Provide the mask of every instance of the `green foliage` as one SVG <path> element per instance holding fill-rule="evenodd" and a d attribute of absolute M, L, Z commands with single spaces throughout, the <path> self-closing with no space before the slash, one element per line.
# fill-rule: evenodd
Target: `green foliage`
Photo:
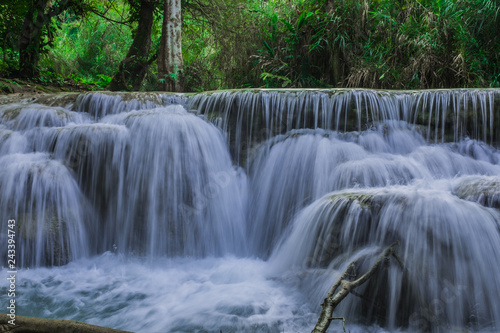
<path fill-rule="evenodd" d="M 100 80 L 94 83 L 96 84 L 103 89 L 107 87 L 111 81 L 112 79 L 112 77 L 104 74 L 98 74 L 96 75 Z"/>
<path fill-rule="evenodd" d="M 8 76 L 16 69 L 18 60 L 18 47 L 17 47 L 19 35 L 23 24 L 24 18 L 28 9 L 28 2 L 24 0 L 0 0 L 0 55 L 1 53 L 0 62 L 0 75 Z"/>
<path fill-rule="evenodd" d="M 282 82 L 281 87 L 285 88 L 291 84 L 292 84 L 292 82 L 288 77 L 284 76 L 275 75 L 270 73 L 265 72 L 261 74 L 261 79 L 265 82 L 267 87 L 270 87 L 275 86 L 275 82 Z"/>
<path fill-rule="evenodd" d="M 112 77 L 102 74 L 98 74 L 96 75 L 97 79 L 90 79 L 90 80 L 83 77 L 81 77 L 75 74 L 73 74 L 69 77 L 72 81 L 83 84 L 84 86 L 89 87 L 95 86 L 101 89 L 105 89 L 109 84 L 111 81 Z"/>
<path fill-rule="evenodd" d="M 60 74 L 49 71 L 46 71 L 41 73 L 40 77 L 36 79 L 37 82 L 43 85 L 53 85 L 60 86 L 64 85 L 64 77 Z"/>
<path fill-rule="evenodd" d="M 13 93 L 14 91 L 10 85 L 6 84 L 1 81 L 0 82 L 0 92 L 7 93 Z"/>
<path fill-rule="evenodd" d="M 222 0 L 201 0 L 197 1 L 187 0 L 183 4 L 183 47 L 185 86 L 189 91 L 196 91 L 255 86 L 259 80 L 258 75 L 253 74 L 251 58 L 260 42 L 258 37 L 261 18 L 257 11 L 265 2 L 260 1 Z"/>
<path fill-rule="evenodd" d="M 105 88 L 109 83 L 120 62 L 125 56 L 131 41 L 131 27 L 121 24 L 111 24 L 103 18 L 93 14 L 89 14 L 82 21 L 69 13 L 65 13 L 60 19 L 57 26 L 58 31 L 53 40 L 53 46 L 43 58 L 40 63 L 43 72 L 56 72 L 65 77 L 70 77 L 78 82 L 86 84 L 95 84 L 100 87 Z M 107 17 L 120 21 L 127 12 L 127 7 L 122 7 L 114 10 L 110 9 L 106 12 Z"/>
<path fill-rule="evenodd" d="M 184 17 L 183 36 L 184 41 L 183 48 L 183 52 L 185 83 L 186 88 L 191 91 L 215 90 L 220 88 L 221 82 L 215 78 L 216 73 L 215 55 L 217 50 L 214 46 L 214 39 L 210 32 L 211 28 L 207 20 L 189 11 Z"/>
<path fill-rule="evenodd" d="M 255 57 L 256 61 L 256 70 L 260 72 L 260 76 L 266 87 L 301 87 L 322 86 L 326 85 L 319 80 L 321 68 L 314 63 L 315 56 L 322 51 L 327 44 L 325 15 L 317 9 L 313 11 L 301 11 L 287 12 L 288 7 L 275 7 L 274 12 L 268 19 L 268 26 L 263 29 L 263 35 L 262 48 Z"/>
<path fill-rule="evenodd" d="M 182 4 L 183 26 L 183 50 L 184 64 L 183 77 L 187 91 L 198 91 L 259 86 L 266 87 L 346 87 L 393 88 L 500 87 L 500 2 L 496 0 L 289 0 L 184 0 Z M 92 84 L 104 89 L 124 58 L 132 41 L 138 17 L 139 0 L 115 0 L 111 1 L 81 0 L 79 8 L 67 11 L 47 23 L 43 29 L 42 57 L 40 63 L 40 83 L 60 85 L 68 77 L 83 84 Z M 16 72 L 19 57 L 18 40 L 30 2 L 23 0 L 0 0 L 0 76 L 9 76 Z M 158 52 L 162 19 L 161 2 L 157 2 L 150 57 Z M 159 81 L 155 62 L 150 64 L 142 89 L 155 90 Z"/>
<path fill-rule="evenodd" d="M 319 1 L 271 2 L 273 7 L 264 8 L 261 14 L 265 19 L 265 25 L 261 27 L 261 48 L 257 51 L 254 69 L 266 87 L 279 87 L 285 85 L 297 87 L 306 87 L 327 85 L 378 88 L 428 88 L 451 87 L 477 87 L 498 86 L 499 82 L 500 28 L 498 14 L 500 7 L 497 1 L 465 0 L 404 0 L 400 1 L 378 0 L 365 1 L 343 0 Z"/>
<path fill-rule="evenodd" d="M 490 1 L 465 0 L 459 1 L 429 0 L 420 2 L 407 0 L 398 2 L 380 1 L 371 3 L 367 17 L 367 32 L 368 40 L 357 51 L 361 58 L 352 64 L 353 69 L 348 75 L 346 85 L 379 88 L 431 88 L 488 86 L 499 73 L 494 64 L 498 62 L 499 40 L 494 33 L 499 28 L 497 16 L 499 6 Z"/>

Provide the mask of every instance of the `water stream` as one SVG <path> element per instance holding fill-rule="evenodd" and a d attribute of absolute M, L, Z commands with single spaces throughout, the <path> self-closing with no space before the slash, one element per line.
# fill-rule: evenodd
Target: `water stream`
<path fill-rule="evenodd" d="M 329 288 L 352 260 L 359 259 L 358 271 L 367 270 L 383 247 L 400 240 L 398 252 L 406 266 L 389 265 L 342 303 L 335 314 L 346 317 L 350 332 L 409 332 L 500 331 L 500 151 L 496 150 L 500 142 L 500 93 L 495 90 L 381 91 L 359 90 L 260 91 L 202 93 L 194 96 L 150 94 L 84 94 L 68 105 L 48 106 L 39 101 L 0 105 L 0 240 L 0 257 L 7 258 L 7 220 L 17 220 L 16 257 L 18 268 L 17 315 L 78 320 L 109 327 L 140 332 L 308 332 L 315 324 L 321 303 Z M 8 280 L 0 279 L 0 304 L 7 304 Z M 7 276 L 6 259 L 1 272 Z"/>

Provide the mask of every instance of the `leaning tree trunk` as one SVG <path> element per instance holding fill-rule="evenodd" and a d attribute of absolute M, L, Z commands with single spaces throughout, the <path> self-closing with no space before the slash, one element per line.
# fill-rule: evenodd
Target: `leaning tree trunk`
<path fill-rule="evenodd" d="M 183 64 L 181 38 L 181 29 L 182 25 L 181 16 L 181 0 L 164 0 L 164 16 L 163 20 L 162 33 L 158 62 L 159 88 L 165 91 L 179 92 L 183 91 Z"/>
<path fill-rule="evenodd" d="M 114 76 L 110 84 L 109 89 L 113 91 L 124 90 L 131 90 L 135 91 L 139 90 L 146 74 L 149 63 L 148 57 L 151 46 L 151 35 L 153 22 L 154 4 L 151 0 L 141 0 L 140 7 L 138 27 L 132 44 L 125 58 L 120 64 L 118 71 Z"/>

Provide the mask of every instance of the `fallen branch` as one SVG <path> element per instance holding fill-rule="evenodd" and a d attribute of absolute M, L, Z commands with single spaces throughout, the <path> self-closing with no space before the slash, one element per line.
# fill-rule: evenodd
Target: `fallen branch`
<path fill-rule="evenodd" d="M 345 324 L 345 318 L 333 318 L 332 315 L 334 310 L 343 299 L 355 288 L 363 284 L 374 274 L 381 263 L 386 257 L 393 256 L 402 267 L 402 262 L 395 253 L 394 248 L 400 242 L 396 242 L 386 248 L 367 272 L 357 279 L 353 281 L 346 280 L 351 270 L 357 262 L 357 260 L 351 262 L 339 279 L 335 282 L 322 304 L 322 310 L 312 333 L 325 333 L 333 319 L 342 319 Z M 339 291 L 336 292 L 339 287 L 341 287 Z"/>
<path fill-rule="evenodd" d="M 124 331 L 92 325 L 85 323 L 72 320 L 62 320 L 38 318 L 19 316 L 15 315 L 15 325 L 8 324 L 11 319 L 7 314 L 0 314 L 0 332 L 38 333 L 68 332 L 75 333 L 128 333 Z"/>
<path fill-rule="evenodd" d="M 332 320 L 342 320 L 343 331 L 346 332 L 345 325 L 345 321 L 346 321 L 344 317 L 333 317 Z"/>

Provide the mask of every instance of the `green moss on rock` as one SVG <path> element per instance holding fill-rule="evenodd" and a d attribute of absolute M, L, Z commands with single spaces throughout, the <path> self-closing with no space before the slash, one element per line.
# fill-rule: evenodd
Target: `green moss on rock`
<path fill-rule="evenodd" d="M 355 201 L 359 204 L 361 208 L 365 209 L 369 209 L 371 208 L 373 203 L 374 195 L 369 193 L 363 193 L 357 192 L 359 193 L 351 192 L 347 192 L 343 193 L 337 193 L 329 197 L 332 202 L 336 202 L 338 200 L 345 200 L 353 202 Z"/>
<path fill-rule="evenodd" d="M 12 108 L 7 108 L 1 111 L 0 110 L 1 114 L 0 118 L 5 121 L 10 121 L 16 119 L 19 115 L 22 110 L 22 107 L 10 107 Z"/>

